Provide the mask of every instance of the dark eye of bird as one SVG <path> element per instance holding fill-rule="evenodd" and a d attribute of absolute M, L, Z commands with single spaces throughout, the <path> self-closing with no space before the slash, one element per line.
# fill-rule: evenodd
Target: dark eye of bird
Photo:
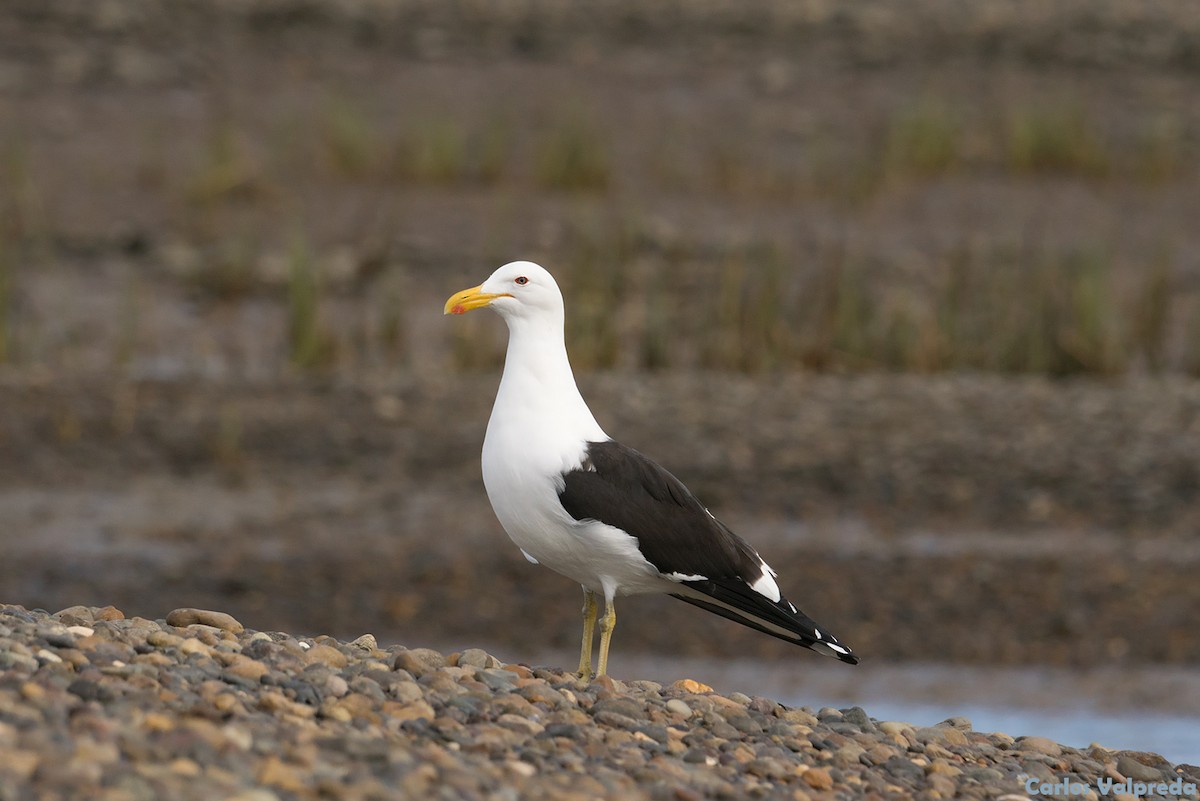
<path fill-rule="evenodd" d="M 524 285 L 528 283 L 528 278 L 524 276 L 520 276 L 515 279 L 515 283 L 519 285 Z"/>

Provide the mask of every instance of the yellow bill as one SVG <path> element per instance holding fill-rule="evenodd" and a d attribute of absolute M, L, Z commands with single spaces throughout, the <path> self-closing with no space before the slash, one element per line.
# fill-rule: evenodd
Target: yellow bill
<path fill-rule="evenodd" d="M 471 310 L 488 306 L 498 297 L 512 297 L 506 293 L 495 294 L 483 292 L 481 285 L 463 290 L 451 296 L 446 302 L 444 309 L 444 314 L 463 314 Z"/>

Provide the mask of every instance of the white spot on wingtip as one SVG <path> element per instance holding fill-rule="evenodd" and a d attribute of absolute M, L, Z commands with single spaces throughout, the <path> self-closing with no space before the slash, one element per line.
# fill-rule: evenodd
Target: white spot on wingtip
<path fill-rule="evenodd" d="M 538 560 L 522 549 L 520 549 L 523 556 L 531 563 L 535 565 L 539 564 Z"/>
<path fill-rule="evenodd" d="M 779 603 L 781 599 L 781 593 L 768 568 L 761 575 L 761 576 L 749 585 L 752 589 L 775 603 Z"/>
<path fill-rule="evenodd" d="M 835 643 L 824 643 L 827 647 L 841 654 L 849 654 L 849 650 Z"/>
<path fill-rule="evenodd" d="M 707 577 L 699 574 L 684 574 L 677 572 L 673 572 L 671 573 L 663 574 L 663 577 L 676 582 L 701 581 L 707 580 Z"/>
<path fill-rule="evenodd" d="M 814 632 L 815 638 L 819 640 L 823 639 L 822 635 L 819 629 L 814 628 Z"/>

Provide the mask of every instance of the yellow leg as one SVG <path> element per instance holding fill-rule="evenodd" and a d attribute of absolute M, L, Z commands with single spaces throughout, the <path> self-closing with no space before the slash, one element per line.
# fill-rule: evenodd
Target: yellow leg
<path fill-rule="evenodd" d="M 606 603 L 604 616 L 600 620 L 601 636 L 597 678 L 606 675 L 609 649 L 612 633 L 616 623 L 615 601 L 606 599 Z"/>
<path fill-rule="evenodd" d="M 591 590 L 584 588 L 583 623 L 583 634 L 578 674 L 580 678 L 587 679 L 591 677 L 591 661 L 592 647 L 595 623 L 597 618 L 597 605 L 595 595 Z"/>

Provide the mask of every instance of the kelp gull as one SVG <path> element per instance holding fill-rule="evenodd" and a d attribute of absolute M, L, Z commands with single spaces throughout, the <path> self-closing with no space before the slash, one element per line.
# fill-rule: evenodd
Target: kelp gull
<path fill-rule="evenodd" d="M 714 517 L 677 478 L 642 454 L 611 439 L 597 423 L 577 388 L 564 343 L 564 301 L 551 273 L 531 262 L 520 261 L 501 266 L 482 285 L 458 292 L 445 303 L 445 314 L 461 314 L 484 306 L 496 310 L 509 326 L 509 338 L 504 370 L 482 448 L 482 473 L 488 497 L 503 528 L 529 561 L 544 565 L 582 585 L 584 625 L 579 675 L 589 677 L 598 595 L 605 601 L 597 675 L 604 676 L 615 618 L 615 596 L 662 592 L 765 633 L 855 665 L 859 658 L 780 594 L 775 572 L 756 550 Z"/>

